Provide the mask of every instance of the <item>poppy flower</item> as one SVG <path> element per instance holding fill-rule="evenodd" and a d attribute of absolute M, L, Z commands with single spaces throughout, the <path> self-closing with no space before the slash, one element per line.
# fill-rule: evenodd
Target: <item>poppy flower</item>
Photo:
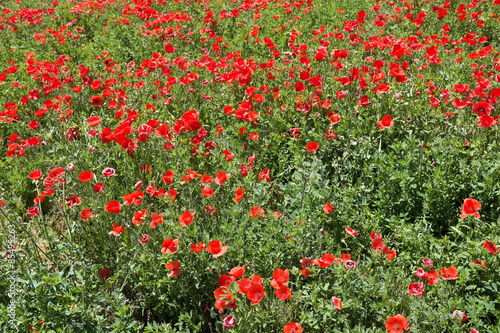
<path fill-rule="evenodd" d="M 381 120 L 377 122 L 377 127 L 378 125 L 379 129 L 383 129 L 392 127 L 395 123 L 390 115 L 384 115 Z"/>
<path fill-rule="evenodd" d="M 99 270 L 99 274 L 102 279 L 107 279 L 110 275 L 111 277 L 112 272 L 109 268 L 105 267 L 104 267 Z"/>
<path fill-rule="evenodd" d="M 328 203 L 328 202 L 323 206 L 323 210 L 325 214 L 330 214 L 334 209 L 334 208 L 331 203 Z"/>
<path fill-rule="evenodd" d="M 429 285 L 433 285 L 438 284 L 436 283 L 440 280 L 439 275 L 439 274 L 435 269 L 428 271 L 425 276 L 425 278 L 429 284 Z"/>
<path fill-rule="evenodd" d="M 90 101 L 91 105 L 95 106 L 99 106 L 103 104 L 101 96 L 94 96 L 90 98 Z"/>
<path fill-rule="evenodd" d="M 347 260 L 346 262 L 345 260 L 344 267 L 347 269 L 352 269 L 357 267 L 357 263 L 356 262 L 351 260 Z"/>
<path fill-rule="evenodd" d="M 212 257 L 216 258 L 221 256 L 227 251 L 228 247 L 229 246 L 223 246 L 221 241 L 219 240 L 213 240 L 207 244 L 206 248 L 207 252 L 211 253 L 212 255 Z"/>
<path fill-rule="evenodd" d="M 112 168 L 108 168 L 110 167 L 106 168 L 102 171 L 102 175 L 105 177 L 110 177 L 114 175 L 115 175 L 115 170 Z"/>
<path fill-rule="evenodd" d="M 231 176 L 231 174 L 223 171 L 220 171 L 216 173 L 215 178 L 216 176 L 215 183 L 218 185 L 223 185 Z"/>
<path fill-rule="evenodd" d="M 148 234 L 144 234 L 141 236 L 140 243 L 143 244 L 149 243 L 150 239 L 150 236 Z"/>
<path fill-rule="evenodd" d="M 452 315 L 454 320 L 460 320 L 461 322 L 465 322 L 468 318 L 467 314 L 466 314 L 463 312 L 458 310 L 454 310 Z"/>
<path fill-rule="evenodd" d="M 104 207 L 106 211 L 110 212 L 111 213 L 119 214 L 121 210 L 122 205 L 117 201 L 115 200 L 111 200 L 113 201 L 109 201 L 107 205 Z"/>
<path fill-rule="evenodd" d="M 191 244 L 190 247 L 193 252 L 198 253 L 200 252 L 205 248 L 205 244 L 201 242 L 196 243 L 198 244 Z"/>
<path fill-rule="evenodd" d="M 424 288 L 424 284 L 422 283 L 411 283 L 408 287 L 408 292 L 410 295 L 419 296 L 423 297 L 424 295 L 424 291 L 423 293 Z"/>
<path fill-rule="evenodd" d="M 265 291 L 263 286 L 260 284 L 252 284 L 248 289 L 246 292 L 246 296 L 248 299 L 252 301 L 251 305 L 255 305 L 257 304 L 263 299 L 265 295 Z"/>
<path fill-rule="evenodd" d="M 163 215 L 158 213 L 154 213 L 150 215 L 152 216 L 151 217 L 152 221 L 151 220 L 150 227 L 152 228 L 156 228 L 158 225 L 163 223 L 164 222 Z"/>
<path fill-rule="evenodd" d="M 285 284 L 289 281 L 289 270 L 287 269 L 284 270 L 279 268 L 277 269 L 275 269 L 272 274 L 273 278 L 272 282 L 271 280 L 271 285 L 275 288 L 280 285 Z M 274 284 L 273 282 L 274 280 Z"/>
<path fill-rule="evenodd" d="M 212 196 L 213 196 L 214 192 L 213 188 L 208 186 L 202 185 L 201 184 L 202 188 L 201 194 L 206 197 L 209 198 Z"/>
<path fill-rule="evenodd" d="M 235 280 L 235 278 L 229 275 L 223 274 L 219 277 L 218 284 L 218 286 L 224 286 L 229 287 Z"/>
<path fill-rule="evenodd" d="M 394 250 L 390 249 L 386 249 L 387 250 L 384 250 L 385 255 L 386 253 L 386 259 L 390 260 L 394 259 L 397 255 L 397 252 Z"/>
<path fill-rule="evenodd" d="M 178 249 L 177 247 L 179 243 L 179 239 L 175 239 L 169 238 L 170 239 L 165 239 L 162 244 L 161 253 L 166 254 L 166 253 L 171 254 L 177 253 Z"/>
<path fill-rule="evenodd" d="M 319 148 L 319 143 L 314 141 L 306 144 L 305 149 L 312 153 L 312 154 L 316 153 L 316 152 Z"/>
<path fill-rule="evenodd" d="M 275 291 L 275 293 L 276 297 L 283 301 L 289 300 L 291 297 L 291 291 L 289 287 L 285 285 L 280 285 Z"/>
<path fill-rule="evenodd" d="M 346 227 L 345 230 L 347 236 L 357 236 L 358 234 L 358 232 L 350 227 Z"/>
<path fill-rule="evenodd" d="M 333 306 L 339 310 L 342 310 L 342 303 L 340 298 L 333 296 L 332 298 L 332 302 Z"/>
<path fill-rule="evenodd" d="M 385 326 L 389 333 L 397 333 L 401 332 L 405 330 L 409 330 L 410 328 L 407 320 L 403 315 L 399 314 L 388 318 L 385 323 Z"/>
<path fill-rule="evenodd" d="M 42 176 L 42 171 L 40 170 L 35 170 L 31 172 L 28 176 L 28 178 L 29 178 L 35 181 L 40 179 Z"/>
<path fill-rule="evenodd" d="M 165 266 L 165 268 L 171 271 L 168 275 L 170 277 L 176 277 L 182 274 L 182 270 L 178 268 L 182 265 L 181 264 L 178 259 L 176 261 L 168 263 Z"/>
<path fill-rule="evenodd" d="M 463 219 L 467 216 L 470 215 L 474 216 L 475 218 L 479 218 L 481 217 L 479 213 L 477 211 L 481 209 L 481 204 L 475 199 L 471 198 L 467 198 L 466 200 L 465 198 L 462 208 L 460 218 Z"/>
<path fill-rule="evenodd" d="M 234 202 L 237 203 L 241 201 L 244 197 L 245 189 L 239 188 L 234 192 L 236 196 L 233 199 Z"/>
<path fill-rule="evenodd" d="M 147 209 L 143 209 L 140 211 L 135 212 L 133 217 L 132 220 L 132 224 L 137 226 L 138 225 L 142 224 L 144 221 L 146 216 L 148 216 L 147 211 Z"/>
<path fill-rule="evenodd" d="M 245 271 L 245 266 L 236 266 L 230 270 L 228 274 L 232 276 L 236 279 L 240 278 L 244 275 Z"/>
<path fill-rule="evenodd" d="M 234 316 L 225 316 L 223 320 L 223 329 L 229 329 L 233 328 L 236 324 L 236 320 Z"/>
<path fill-rule="evenodd" d="M 303 331 L 303 329 L 300 323 L 290 322 L 284 326 L 283 331 L 285 333 L 302 333 Z"/>
<path fill-rule="evenodd" d="M 478 266 L 483 266 L 481 267 L 487 268 L 487 266 L 485 262 L 480 262 L 476 260 L 472 260 L 472 263 Z"/>
<path fill-rule="evenodd" d="M 322 268 L 328 267 L 334 262 L 335 258 L 332 254 L 329 253 L 325 253 L 321 258 L 313 260 L 313 264 L 318 266 Z"/>
<path fill-rule="evenodd" d="M 80 197 L 79 196 L 75 194 L 74 196 L 65 199 L 65 200 L 68 206 L 71 207 L 78 205 L 81 205 L 82 202 Z"/>
<path fill-rule="evenodd" d="M 78 177 L 81 182 L 89 182 L 94 177 L 94 173 L 92 171 L 88 170 L 81 172 Z"/>
<path fill-rule="evenodd" d="M 119 236 L 122 234 L 120 233 L 126 232 L 126 231 L 123 225 L 119 225 L 115 223 L 113 223 L 112 226 L 113 226 L 113 230 L 108 233 L 115 236 Z"/>
<path fill-rule="evenodd" d="M 452 280 L 457 279 L 459 278 L 458 274 L 458 270 L 453 266 L 448 267 L 450 268 L 444 267 L 440 271 L 442 279 L 447 280 Z"/>
<path fill-rule="evenodd" d="M 86 221 L 91 218 L 95 216 L 91 210 L 90 208 L 85 208 L 87 209 L 82 210 L 80 214 L 80 218 L 81 217 L 83 221 Z"/>
<path fill-rule="evenodd" d="M 104 190 L 104 184 L 102 183 L 96 183 L 93 188 L 93 191 L 98 193 L 102 193 Z"/>
<path fill-rule="evenodd" d="M 493 243 L 488 240 L 486 240 L 483 245 L 482 247 L 487 249 L 491 254 L 497 254 L 499 251 L 498 247 Z"/>
<path fill-rule="evenodd" d="M 31 217 L 38 216 L 39 214 L 39 208 L 37 207 L 31 207 L 27 210 L 29 211 L 25 214 Z"/>
<path fill-rule="evenodd" d="M 262 181 L 260 180 L 265 179 L 267 183 L 271 181 L 270 174 L 270 170 L 266 168 L 264 168 L 258 175 L 258 181 Z"/>
<path fill-rule="evenodd" d="M 262 215 L 266 212 L 261 207 L 257 206 L 252 206 L 250 210 L 250 216 L 253 218 L 257 217 L 261 218 L 265 217 Z"/>
<path fill-rule="evenodd" d="M 433 260 L 425 258 L 423 260 L 422 258 L 423 264 L 426 267 L 432 267 L 434 262 L 433 261 Z"/>
<path fill-rule="evenodd" d="M 179 217 L 179 222 L 181 226 L 185 227 L 192 223 L 196 212 L 190 212 L 189 210 L 185 210 Z"/>
<path fill-rule="evenodd" d="M 485 115 L 489 115 L 490 113 L 494 108 L 495 107 L 491 104 L 483 101 L 484 102 L 479 102 L 475 103 L 472 107 L 472 111 L 477 114 L 478 117 L 481 117 Z"/>

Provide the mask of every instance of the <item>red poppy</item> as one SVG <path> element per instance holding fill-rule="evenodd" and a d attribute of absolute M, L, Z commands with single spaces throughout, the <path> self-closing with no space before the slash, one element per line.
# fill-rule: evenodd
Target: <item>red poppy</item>
<path fill-rule="evenodd" d="M 409 330 L 410 328 L 407 320 L 403 315 L 399 314 L 388 318 L 385 323 L 385 326 L 389 333 L 397 333 L 401 332 L 405 330 Z"/>
<path fill-rule="evenodd" d="M 144 234 L 141 236 L 140 243 L 143 244 L 149 243 L 150 239 L 150 236 L 148 234 Z"/>
<path fill-rule="evenodd" d="M 202 189 L 201 194 L 206 197 L 209 198 L 212 196 L 213 196 L 214 192 L 213 188 L 208 186 L 202 185 Z"/>
<path fill-rule="evenodd" d="M 196 212 L 190 212 L 189 210 L 185 210 L 179 217 L 179 222 L 181 226 L 185 227 L 192 223 Z"/>
<path fill-rule="evenodd" d="M 143 223 L 145 219 L 146 216 L 148 216 L 147 211 L 147 209 L 142 209 L 141 211 L 137 211 L 134 215 L 132 219 L 132 224 L 135 225 L 139 225 Z"/>
<path fill-rule="evenodd" d="M 165 266 L 165 268 L 171 271 L 168 275 L 170 277 L 176 277 L 182 274 L 182 272 L 180 268 L 181 264 L 178 259 L 176 261 L 169 263 L 168 262 Z"/>
<path fill-rule="evenodd" d="M 245 266 L 236 266 L 229 271 L 229 275 L 230 275 L 237 279 L 243 276 L 245 272 Z"/>
<path fill-rule="evenodd" d="M 458 270 L 453 266 L 448 267 L 450 268 L 444 267 L 440 271 L 442 279 L 447 280 L 452 280 L 457 279 L 459 278 L 458 274 Z"/>
<path fill-rule="evenodd" d="M 498 116 L 493 117 L 489 115 L 484 114 L 486 115 L 481 116 L 479 119 L 478 123 L 479 127 L 491 127 L 497 125 L 498 125 L 497 119 L 500 117 Z"/>
<path fill-rule="evenodd" d="M 144 199 L 144 192 L 140 190 L 139 190 L 134 191 L 134 192 L 126 194 L 122 197 L 125 205 L 140 205 L 142 202 L 143 197 Z"/>
<path fill-rule="evenodd" d="M 211 253 L 214 258 L 220 257 L 221 256 L 227 251 L 228 247 L 229 246 L 223 246 L 221 241 L 219 240 L 213 240 L 207 244 L 206 248 L 207 252 Z"/>
<path fill-rule="evenodd" d="M 473 112 L 477 114 L 478 117 L 481 117 L 485 115 L 489 115 L 490 113 L 494 108 L 495 107 L 491 104 L 483 101 L 482 102 L 478 102 L 473 105 L 472 110 Z"/>
<path fill-rule="evenodd" d="M 328 267 L 334 262 L 335 258 L 332 254 L 328 253 L 326 253 L 319 259 L 315 259 L 312 263 L 322 268 Z"/>
<path fill-rule="evenodd" d="M 65 199 L 65 200 L 68 206 L 71 207 L 78 205 L 81 205 L 82 202 L 80 197 L 76 194 L 73 196 Z"/>
<path fill-rule="evenodd" d="M 338 310 L 342 310 L 342 303 L 340 298 L 333 296 L 332 298 L 332 302 L 333 306 L 337 308 Z"/>
<path fill-rule="evenodd" d="M 95 216 L 91 210 L 90 208 L 85 208 L 87 209 L 82 210 L 80 214 L 80 218 L 81 217 L 83 221 L 86 221 L 91 218 Z"/>
<path fill-rule="evenodd" d="M 201 242 L 196 243 L 198 244 L 191 244 L 190 247 L 193 252 L 198 253 L 200 252 L 205 248 L 205 244 Z"/>
<path fill-rule="evenodd" d="M 102 183 L 96 183 L 93 188 L 93 191 L 99 193 L 103 192 L 104 190 L 104 184 Z"/>
<path fill-rule="evenodd" d="M 323 208 L 324 213 L 326 214 L 330 214 L 334 209 L 334 208 L 331 203 L 327 203 L 329 202 L 325 203 L 324 207 Z"/>
<path fill-rule="evenodd" d="M 104 267 L 99 270 L 99 274 L 102 279 L 107 279 L 110 275 L 111 277 L 112 272 L 109 268 L 105 267 Z"/>
<path fill-rule="evenodd" d="M 493 243 L 488 240 L 486 240 L 483 245 L 482 247 L 487 249 L 491 254 L 497 254 L 499 251 L 498 247 Z"/>
<path fill-rule="evenodd" d="M 252 206 L 250 210 L 250 216 L 254 218 L 257 217 L 261 218 L 265 217 L 262 215 L 266 212 L 261 207 L 257 206 Z"/>
<path fill-rule="evenodd" d="M 239 188 L 234 192 L 236 196 L 236 197 L 233 198 L 233 201 L 236 203 L 240 202 L 244 197 L 245 189 Z"/>
<path fill-rule="evenodd" d="M 82 182 L 89 182 L 94 177 L 94 173 L 91 171 L 87 170 L 82 172 L 79 174 L 79 180 Z"/>
<path fill-rule="evenodd" d="M 290 322 L 286 324 L 283 329 L 284 333 L 302 333 L 303 331 L 303 329 L 300 323 Z"/>
<path fill-rule="evenodd" d="M 115 236 L 119 236 L 122 234 L 120 233 L 126 232 L 126 231 L 123 225 L 119 225 L 115 223 L 113 223 L 112 226 L 113 226 L 113 230 L 108 233 Z"/>
<path fill-rule="evenodd" d="M 475 199 L 471 198 L 467 198 L 466 200 L 465 198 L 462 208 L 460 218 L 463 219 L 468 215 L 472 215 L 476 218 L 480 218 L 481 217 L 479 213 L 477 211 L 481 209 L 481 204 Z"/>
<path fill-rule="evenodd" d="M 109 201 L 107 205 L 104 207 L 106 211 L 110 212 L 111 213 L 119 214 L 121 210 L 122 205 L 117 201 L 115 200 L 111 200 L 113 201 Z"/>
<path fill-rule="evenodd" d="M 248 289 L 246 292 L 246 296 L 248 299 L 252 301 L 251 305 L 255 305 L 257 304 L 263 299 L 265 295 L 265 291 L 263 286 L 260 284 L 252 284 Z"/>
<path fill-rule="evenodd" d="M 466 314 L 463 312 L 458 310 L 454 310 L 452 316 L 453 314 L 453 319 L 455 320 L 459 319 L 461 322 L 465 322 L 468 318 L 467 314 Z"/>
<path fill-rule="evenodd" d="M 161 253 L 166 254 L 166 253 L 171 254 L 177 253 L 178 249 L 177 247 L 179 243 L 179 239 L 175 239 L 169 238 L 170 239 L 165 239 L 162 244 L 162 246 Z"/>
<path fill-rule="evenodd" d="M 236 319 L 232 316 L 225 316 L 223 320 L 223 329 L 229 329 L 233 328 L 236 324 Z"/>
<path fill-rule="evenodd" d="M 397 255 L 397 252 L 394 250 L 390 249 L 386 249 L 387 250 L 384 250 L 385 255 L 386 253 L 386 259 L 390 260 L 394 259 Z"/>
<path fill-rule="evenodd" d="M 350 227 L 346 227 L 345 230 L 347 236 L 357 236 L 358 234 L 358 232 Z"/>
<path fill-rule="evenodd" d="M 211 176 L 204 174 L 203 174 L 200 179 L 203 183 L 208 184 L 212 183 L 213 182 L 213 178 Z"/>
<path fill-rule="evenodd" d="M 235 280 L 236 279 L 232 276 L 224 274 L 222 274 L 219 278 L 218 282 L 218 286 L 224 286 L 229 287 Z"/>
<path fill-rule="evenodd" d="M 314 141 L 306 144 L 305 149 L 314 154 L 319 148 L 319 143 Z"/>
<path fill-rule="evenodd" d="M 258 181 L 262 181 L 260 180 L 264 179 L 268 182 L 272 181 L 271 180 L 270 175 L 270 170 L 266 168 L 264 168 L 258 175 Z"/>
<path fill-rule="evenodd" d="M 408 287 L 408 292 L 410 295 L 419 296 L 423 297 L 424 295 L 424 291 L 423 293 L 424 288 L 424 284 L 422 283 L 411 283 Z"/>
<path fill-rule="evenodd" d="M 231 176 L 231 174 L 223 171 L 220 171 L 216 173 L 215 178 L 216 176 L 215 183 L 218 185 L 223 185 Z"/>
<path fill-rule="evenodd" d="M 439 274 L 435 269 L 431 270 L 426 273 L 424 278 L 426 279 L 430 286 L 431 285 L 435 285 L 440 280 L 439 275 Z"/>
<path fill-rule="evenodd" d="M 280 285 L 275 291 L 275 293 L 276 297 L 283 301 L 287 300 L 291 298 L 291 291 L 289 287 L 285 285 Z"/>
<path fill-rule="evenodd" d="M 377 122 L 377 126 L 381 129 L 388 128 L 392 127 L 395 123 L 390 115 L 384 115 L 381 120 Z"/>
<path fill-rule="evenodd" d="M 273 288 L 277 288 L 279 285 L 286 284 L 289 280 L 289 273 L 290 273 L 288 269 L 282 270 L 284 269 L 277 268 L 279 269 L 275 269 L 272 274 L 273 278 L 272 282 L 271 280 L 271 286 L 272 284 Z M 273 282 L 274 280 L 274 284 Z"/>
<path fill-rule="evenodd" d="M 158 225 L 163 223 L 164 222 L 163 215 L 158 213 L 154 213 L 150 215 L 152 216 L 151 217 L 152 221 L 151 220 L 150 227 L 152 228 L 156 228 Z"/>
<path fill-rule="evenodd" d="M 90 98 L 90 101 L 91 105 L 95 106 L 99 106 L 103 104 L 102 101 L 102 100 L 101 96 L 94 96 Z"/>
<path fill-rule="evenodd" d="M 176 174 L 172 171 L 169 170 L 165 171 L 162 178 L 162 182 L 171 185 L 173 183 L 173 179 L 175 175 Z"/>
<path fill-rule="evenodd" d="M 29 178 L 36 181 L 37 180 L 39 180 L 42 176 L 42 171 L 40 170 L 35 170 L 31 172 L 28 176 L 28 178 Z"/>
<path fill-rule="evenodd" d="M 94 127 L 98 126 L 102 122 L 99 117 L 100 116 L 91 116 L 86 120 L 89 127 Z"/>

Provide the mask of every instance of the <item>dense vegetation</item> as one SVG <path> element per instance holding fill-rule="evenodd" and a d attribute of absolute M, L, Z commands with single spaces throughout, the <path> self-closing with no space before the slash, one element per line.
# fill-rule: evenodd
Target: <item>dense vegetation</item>
<path fill-rule="evenodd" d="M 0 24 L 0 230 L 0 328 L 5 332 L 397 332 L 500 332 L 500 260 L 496 243 L 500 245 L 500 136 L 497 122 L 500 99 L 500 0 L 400 0 L 390 1 L 306 0 L 162 0 L 14 1 L 1 1 Z"/>

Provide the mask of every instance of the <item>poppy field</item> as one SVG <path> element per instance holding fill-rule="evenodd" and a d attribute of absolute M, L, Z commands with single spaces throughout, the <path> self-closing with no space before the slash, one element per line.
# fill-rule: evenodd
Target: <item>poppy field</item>
<path fill-rule="evenodd" d="M 3 0 L 0 5 L 0 332 L 360 332 L 442 332 L 500 333 L 500 130 L 500 0 L 226 0 L 29 0 Z"/>

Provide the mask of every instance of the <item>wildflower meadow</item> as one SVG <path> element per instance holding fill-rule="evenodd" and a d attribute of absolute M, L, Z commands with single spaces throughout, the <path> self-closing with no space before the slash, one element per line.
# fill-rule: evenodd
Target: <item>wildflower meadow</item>
<path fill-rule="evenodd" d="M 297 333 L 320 332 L 373 333 L 426 332 L 500 333 L 500 81 L 500 0 L 1 0 L 0 13 L 0 332 L 123 332 L 138 333 L 171 332 Z"/>

